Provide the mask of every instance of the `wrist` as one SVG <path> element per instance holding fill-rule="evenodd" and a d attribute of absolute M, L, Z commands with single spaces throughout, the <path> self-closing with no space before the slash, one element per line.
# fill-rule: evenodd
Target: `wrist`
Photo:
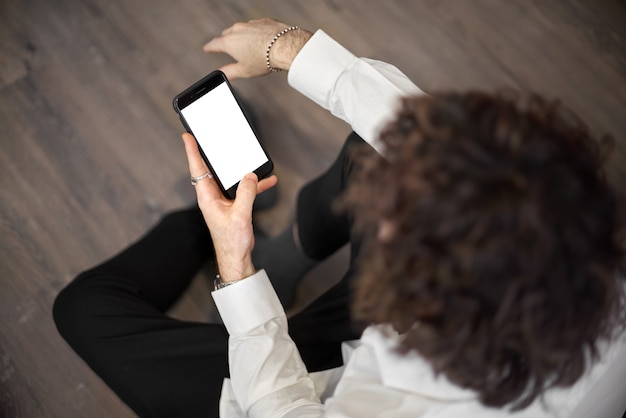
<path fill-rule="evenodd" d="M 220 281 L 224 283 L 239 281 L 253 275 L 256 271 L 250 256 L 242 260 L 232 261 L 220 260 L 218 257 L 218 265 Z"/>
<path fill-rule="evenodd" d="M 238 282 L 245 280 L 247 278 L 244 278 L 237 280 L 230 281 L 226 282 L 222 280 L 220 274 L 217 274 L 215 279 L 214 282 L 214 289 L 215 291 L 231 285 Z"/>
<path fill-rule="evenodd" d="M 266 59 L 268 67 L 278 70 L 289 70 L 294 59 L 312 35 L 310 31 L 295 27 L 286 28 L 287 31 L 281 31 L 271 40 L 266 52 Z"/>

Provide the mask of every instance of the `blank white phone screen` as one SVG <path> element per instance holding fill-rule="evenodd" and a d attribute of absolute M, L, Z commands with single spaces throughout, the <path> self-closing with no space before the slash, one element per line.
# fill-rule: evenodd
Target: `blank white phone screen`
<path fill-rule="evenodd" d="M 252 172 L 268 161 L 266 156 L 235 99 L 226 83 L 222 83 L 197 100 L 181 110 L 184 117 L 214 170 L 226 190 L 230 189 L 248 173 Z"/>

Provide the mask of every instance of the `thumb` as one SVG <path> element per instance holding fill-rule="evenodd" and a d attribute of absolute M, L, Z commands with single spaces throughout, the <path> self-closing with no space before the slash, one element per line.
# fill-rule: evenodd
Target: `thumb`
<path fill-rule="evenodd" d="M 256 196 L 258 180 L 257 176 L 253 173 L 249 173 L 241 180 L 237 188 L 235 202 L 234 204 L 241 208 L 247 208 L 251 211 Z"/>
<path fill-rule="evenodd" d="M 241 77 L 240 71 L 240 67 L 239 63 L 235 62 L 236 63 L 232 63 L 222 66 L 220 69 L 226 76 L 229 80 L 233 80 Z"/>

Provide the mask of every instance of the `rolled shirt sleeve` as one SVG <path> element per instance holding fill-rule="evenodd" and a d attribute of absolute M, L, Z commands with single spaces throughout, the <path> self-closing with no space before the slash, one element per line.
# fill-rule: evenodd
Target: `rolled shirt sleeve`
<path fill-rule="evenodd" d="M 264 269 L 250 277 L 216 291 L 212 295 L 229 334 L 229 363 L 232 391 L 241 410 L 251 417 L 279 417 L 322 416 L 324 409 L 317 395 L 315 386 L 301 358 L 296 346 L 288 334 L 287 317 Z"/>
<path fill-rule="evenodd" d="M 380 61 L 357 57 L 319 29 L 305 45 L 292 63 L 288 76 L 289 84 L 294 88 L 334 115 L 350 124 L 353 130 L 382 154 L 382 146 L 377 140 L 381 129 L 392 120 L 398 109 L 399 98 L 403 96 L 424 94 L 424 92 L 412 82 L 399 70 L 394 66 Z"/>

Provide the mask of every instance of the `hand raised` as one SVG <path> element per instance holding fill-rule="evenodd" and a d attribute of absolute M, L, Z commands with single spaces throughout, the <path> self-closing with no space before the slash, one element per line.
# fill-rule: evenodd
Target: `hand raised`
<path fill-rule="evenodd" d="M 266 63 L 266 51 L 269 44 L 275 35 L 287 27 L 289 25 L 267 18 L 245 22 L 239 22 L 224 30 L 220 36 L 214 38 L 203 46 L 204 51 L 210 53 L 225 53 L 231 56 L 235 61 L 220 68 L 229 79 L 242 78 L 249 78 L 264 75 L 269 73 Z M 273 67 L 288 70 L 294 58 L 311 36 L 311 33 L 305 30 L 298 30 L 290 32 L 276 41 L 271 50 L 270 60 Z"/>

